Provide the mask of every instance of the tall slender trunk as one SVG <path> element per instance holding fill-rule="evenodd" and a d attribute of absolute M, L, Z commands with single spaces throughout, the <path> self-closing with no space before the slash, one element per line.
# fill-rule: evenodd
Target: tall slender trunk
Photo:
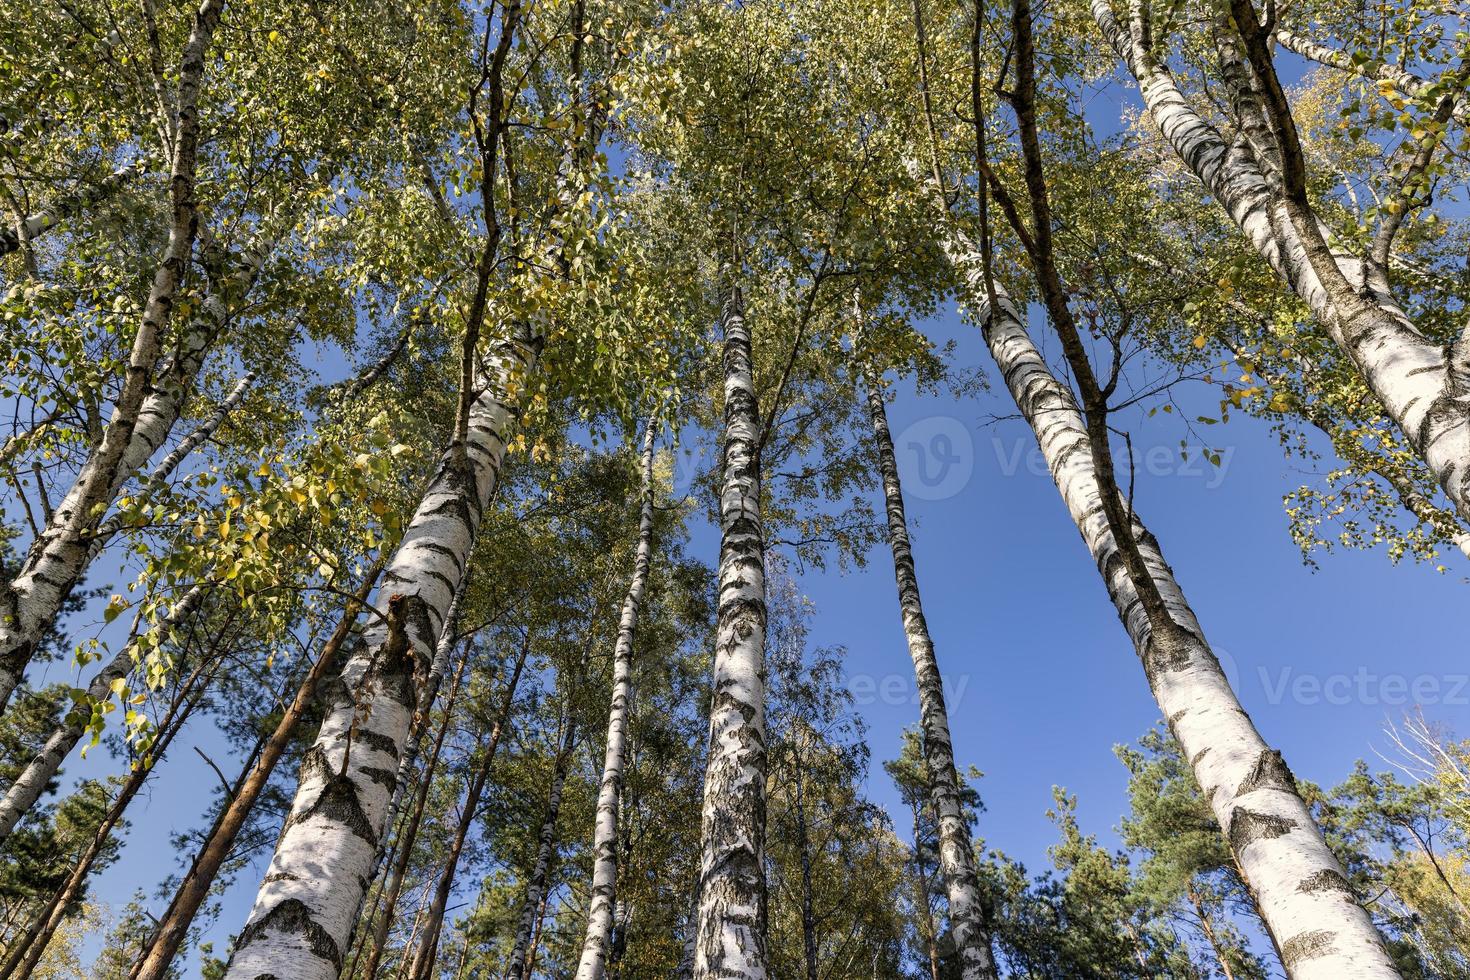
<path fill-rule="evenodd" d="M 51 734 L 42 750 L 20 774 L 0 802 L 0 842 L 7 838 L 16 824 L 35 803 L 64 760 L 85 733 L 85 719 L 77 713 L 69 713 Z M 247 373 L 212 415 L 179 444 L 155 469 L 149 479 L 150 486 L 160 486 L 184 458 L 211 436 L 240 402 L 254 379 L 254 373 Z M 95 676 L 88 689 L 88 697 L 100 702 L 109 696 L 111 683 L 129 674 L 133 664 L 133 647 L 129 645 L 121 649 Z M 177 625 L 190 615 L 202 600 L 205 589 L 202 584 L 195 586 L 169 613 L 156 629 L 166 630 Z M 107 540 L 120 526 L 115 519 L 100 526 L 89 550 L 88 561 L 95 557 Z"/>
<path fill-rule="evenodd" d="M 1314 214 L 1302 214 L 1266 173 L 1247 145 L 1229 143 L 1193 107 L 1154 52 L 1115 17 L 1110 0 L 1091 0 L 1091 11 L 1104 36 L 1138 82 L 1141 95 L 1156 125 L 1177 155 L 1225 209 L 1252 247 L 1309 308 L 1330 339 L 1348 356 L 1384 408 L 1431 471 L 1462 518 L 1470 520 L 1470 329 L 1465 329 L 1449 351 L 1423 336 L 1388 290 L 1382 271 L 1351 252 L 1324 244 L 1331 239 Z"/>
<path fill-rule="evenodd" d="M 231 852 L 234 842 L 289 744 L 301 717 L 314 701 L 321 683 L 337 662 L 339 651 L 347 640 L 361 607 L 365 605 L 381 571 L 381 564 L 372 569 L 343 613 L 342 618 L 303 680 L 292 701 L 261 748 L 255 765 L 225 806 L 210 835 L 200 849 L 157 926 L 152 939 L 131 972 L 129 980 L 164 980 L 199 908 L 208 895 L 218 871 Z"/>
<path fill-rule="evenodd" d="M 536 915 L 536 922 L 530 945 L 525 973 L 525 977 L 529 978 L 534 975 L 536 960 L 545 926 L 545 920 L 550 898 L 550 890 L 545 888 Z"/>
<path fill-rule="evenodd" d="M 412 961 L 419 934 L 426 912 L 425 900 L 433 882 L 432 879 L 425 881 L 415 909 L 413 923 L 403 949 L 398 966 L 394 974 L 395 980 L 407 980 L 407 971 Z M 374 976 L 371 980 L 377 980 Z"/>
<path fill-rule="evenodd" d="M 516 662 L 503 695 L 500 712 L 493 726 L 481 760 L 465 796 L 455 834 L 444 860 L 424 926 L 423 935 L 408 974 L 411 980 L 428 980 L 434 967 L 438 941 L 461 854 L 479 807 L 481 797 L 493 765 L 494 759 L 514 705 L 514 697 L 530 648 L 530 635 L 528 631 L 520 647 Z"/>
<path fill-rule="evenodd" d="M 619 817 L 630 705 L 635 632 L 650 565 L 654 510 L 653 462 L 656 427 L 653 418 L 649 418 L 642 451 L 642 502 L 633 573 L 623 604 L 613 659 L 612 695 L 609 709 L 604 766 L 599 788 L 593 842 L 594 858 L 587 928 L 575 980 L 601 980 L 605 976 L 616 901 L 619 837 Z"/>
<path fill-rule="evenodd" d="M 1228 959 L 1226 951 L 1220 942 L 1216 931 L 1198 893 L 1191 888 L 1188 892 L 1188 898 L 1195 910 L 1200 920 L 1201 930 L 1215 955 L 1221 970 L 1226 980 L 1234 980 L 1234 974 Z"/>
<path fill-rule="evenodd" d="M 470 929 L 482 913 L 487 892 L 482 886 L 477 896 L 476 902 L 467 920 L 464 938 L 460 951 L 454 974 L 455 980 L 462 980 L 468 960 L 471 947 Z"/>
<path fill-rule="evenodd" d="M 417 692 L 497 482 L 505 446 L 515 419 L 511 388 L 520 385 L 537 360 L 539 341 L 504 343 L 490 355 L 482 393 L 474 399 L 463 443 L 450 445 L 386 571 L 376 605 L 379 614 L 351 654 L 315 744 L 308 751 L 292 811 L 226 974 L 230 980 L 252 980 L 262 974 L 290 975 L 305 980 L 333 980 L 343 967 L 343 956 L 360 909 L 385 823 L 396 773 L 417 701 Z"/>
<path fill-rule="evenodd" d="M 765 632 L 767 619 L 758 435 L 760 417 L 752 374 L 751 343 L 741 288 L 733 284 L 723 316 L 724 423 L 720 509 L 721 549 L 718 573 L 719 586 L 709 736 L 701 825 L 702 857 L 693 974 L 699 980 L 727 977 L 762 980 L 768 975 L 765 846 L 767 749 L 765 742 Z"/>
<path fill-rule="evenodd" d="M 406 789 L 410 784 L 419 785 L 413 778 L 427 731 L 427 719 L 437 697 L 454 648 L 459 639 L 458 628 L 463 600 L 471 577 L 467 574 L 463 576 L 451 604 L 437 642 L 433 659 L 425 682 L 419 694 L 407 746 L 396 770 L 393 793 L 390 799 L 384 825 L 389 833 L 395 827 Z M 375 854 L 369 881 L 376 881 L 387 853 L 387 832 Z"/>
<path fill-rule="evenodd" d="M 86 733 L 89 715 L 77 708 L 67 712 L 53 731 L 40 751 L 19 774 L 0 802 L 0 841 L 7 839 L 19 822 L 45 791 L 46 787 L 59 771 L 62 763 Z M 114 682 L 127 676 L 133 665 L 133 644 L 126 644 L 94 677 L 87 690 L 87 697 L 96 702 L 106 701 L 111 695 L 111 687 Z M 201 603 L 207 591 L 206 584 L 195 584 L 169 611 L 151 631 L 162 636 L 191 616 Z"/>
<path fill-rule="evenodd" d="M 196 195 L 197 152 L 200 135 L 198 104 L 209 47 L 226 0 L 204 0 L 197 9 L 182 53 L 176 97 L 169 194 L 169 222 L 167 243 L 155 272 L 112 415 L 101 440 L 39 539 L 34 542 L 18 574 L 6 586 L 0 600 L 0 711 L 4 710 L 42 638 L 51 627 L 77 577 L 88 550 L 88 534 L 99 519 L 96 508 L 110 503 L 129 468 L 128 462 L 153 384 L 164 333 L 173 314 L 176 295 L 189 267 L 196 233 L 198 206 Z"/>
<path fill-rule="evenodd" d="M 1233 692 L 1157 542 L 1134 512 L 1130 528 L 1155 586 L 1180 634 L 1177 641 L 1155 633 L 1121 558 L 1104 513 L 1085 424 L 1072 394 L 1054 375 L 1031 340 L 1013 304 L 996 285 L 999 301 L 993 308 L 986 299 L 985 274 L 978 251 L 953 224 L 947 224 L 945 248 L 964 279 L 987 344 L 1015 402 L 1036 435 L 1056 485 L 1095 562 L 1142 663 L 1154 696 L 1227 838 L 1257 906 L 1292 980 L 1335 980 L 1344 976 L 1393 978 L 1398 976 L 1369 917 L 1355 901 L 1342 869 L 1313 820 L 1281 755 L 1264 742 Z"/>
<path fill-rule="evenodd" d="M 919 799 L 915 798 L 911 803 L 914 839 L 913 862 L 919 883 L 922 906 L 922 926 L 921 933 L 926 946 L 930 980 L 940 980 L 938 948 L 938 929 L 930 902 L 931 888 L 928 874 L 924 866 L 920 850 L 921 805 Z"/>
<path fill-rule="evenodd" d="M 573 755 L 575 732 L 574 724 L 569 720 L 556 760 L 545 816 L 539 837 L 536 860 L 528 880 L 515 940 L 504 980 L 528 980 L 533 934 L 547 895 L 547 883 L 555 853 L 557 823 L 565 781 Z"/>
<path fill-rule="evenodd" d="M 157 726 L 157 737 L 149 749 L 147 760 L 137 760 L 89 842 L 66 879 L 52 895 L 25 934 L 16 940 L 0 965 L 0 980 L 26 980 L 33 974 L 51 939 L 85 885 L 93 867 L 127 808 L 148 779 L 178 733 L 201 702 L 220 664 L 215 655 L 217 649 L 196 667 Z"/>
<path fill-rule="evenodd" d="M 901 484 L 882 391 L 875 376 L 869 371 L 866 377 L 868 407 L 878 453 L 890 542 L 901 613 L 919 695 L 921 731 L 929 793 L 936 812 L 940 861 L 948 898 L 950 919 L 965 980 L 996 977 L 989 934 L 986 928 L 970 832 L 961 801 L 940 670 L 923 608 L 908 531 Z"/>

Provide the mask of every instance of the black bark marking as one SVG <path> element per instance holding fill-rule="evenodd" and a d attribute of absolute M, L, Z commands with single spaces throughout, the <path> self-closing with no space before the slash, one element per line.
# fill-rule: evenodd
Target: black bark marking
<path fill-rule="evenodd" d="M 1236 796 L 1242 796 L 1260 789 L 1275 789 L 1295 794 L 1297 790 L 1294 777 L 1285 763 L 1280 752 L 1272 749 L 1265 749 L 1258 758 L 1250 773 L 1236 790 Z"/>
<path fill-rule="evenodd" d="M 365 767 L 358 771 L 364 776 L 376 784 L 384 787 L 391 791 L 397 786 L 397 775 L 396 770 L 392 770 L 374 767 Z"/>
<path fill-rule="evenodd" d="M 1282 944 L 1281 951 L 1283 964 L 1290 972 L 1298 963 L 1332 952 L 1336 933 L 1326 930 L 1312 930 L 1293 937 Z"/>
<path fill-rule="evenodd" d="M 1312 893 L 1324 891 L 1339 891 L 1351 894 L 1350 884 L 1342 874 L 1332 868 L 1324 868 L 1312 874 L 1298 886 L 1298 891 L 1305 893 Z"/>
<path fill-rule="evenodd" d="M 317 814 L 342 825 L 374 848 L 377 844 L 377 836 L 359 801 L 357 787 L 349 777 L 339 774 L 332 774 L 316 799 L 300 813 L 287 819 L 285 831 Z"/>
<path fill-rule="evenodd" d="M 1255 841 L 1280 837 L 1295 829 L 1296 825 L 1288 819 L 1275 815 L 1258 813 L 1242 807 L 1236 810 L 1231 820 L 1229 835 L 1231 847 L 1237 855 L 1243 853 L 1244 849 Z"/>
<path fill-rule="evenodd" d="M 1189 650 L 1182 645 L 1176 645 L 1166 642 L 1156 634 L 1152 634 L 1144 651 L 1142 662 L 1146 675 L 1152 684 L 1160 674 L 1185 669 L 1191 662 Z"/>
<path fill-rule="evenodd" d="M 287 899 L 276 906 L 268 913 L 245 927 L 242 931 L 236 945 L 237 950 L 244 949 L 259 936 L 271 929 L 288 934 L 303 936 L 312 954 L 331 963 L 340 972 L 342 965 L 342 954 L 336 942 L 326 930 L 313 919 L 309 908 L 298 899 Z"/>
<path fill-rule="evenodd" d="M 353 736 L 353 740 L 376 751 L 390 755 L 396 760 L 400 755 L 398 747 L 394 740 L 386 735 L 368 730 L 357 731 Z M 348 736 L 344 733 L 338 737 L 344 739 Z"/>

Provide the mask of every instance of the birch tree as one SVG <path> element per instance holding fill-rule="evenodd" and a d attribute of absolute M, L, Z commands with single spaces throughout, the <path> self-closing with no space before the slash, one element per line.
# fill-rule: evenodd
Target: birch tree
<path fill-rule="evenodd" d="M 995 308 L 979 301 L 989 288 L 978 268 L 979 254 L 952 230 L 949 234 L 987 343 L 1022 414 L 1034 430 L 1064 500 L 1089 549 L 1105 572 L 1108 591 L 1138 652 L 1153 691 L 1229 839 L 1262 916 L 1280 948 L 1283 962 L 1292 977 L 1338 976 L 1344 968 L 1389 977 L 1397 975 L 1372 924 L 1355 901 L 1337 859 L 1326 846 L 1281 756 L 1263 741 L 1236 698 L 1156 543 L 1134 513 L 1129 526 L 1151 579 L 1180 632 L 1173 646 L 1160 641 L 1121 561 L 1101 507 L 1087 431 L 1071 393 L 1058 382 L 1028 336 L 1015 306 L 998 289 Z"/>
<path fill-rule="evenodd" d="M 199 101 L 213 35 L 224 8 L 224 0 L 207 0 L 198 8 L 180 56 L 179 82 L 170 97 L 171 139 L 168 148 L 170 171 L 168 243 L 156 269 L 129 357 L 124 382 L 113 409 L 113 416 L 93 456 L 59 506 L 17 575 L 6 585 L 4 617 L 0 622 L 0 710 L 4 709 L 40 639 L 65 600 L 87 554 L 86 532 L 95 525 L 97 508 L 105 508 L 126 475 L 127 457 L 136 437 L 147 434 L 146 426 L 138 432 L 163 336 L 172 319 L 175 299 L 193 249 L 198 205 L 195 189 L 200 132 Z M 145 460 L 157 443 L 141 456 Z"/>
<path fill-rule="evenodd" d="M 1273 60 L 1275 17 L 1264 20 L 1250 3 L 1230 3 L 1210 8 L 1212 32 L 1231 116 L 1232 132 L 1226 136 L 1184 91 L 1167 64 L 1168 23 L 1155 33 L 1152 15 L 1144 9 L 1121 24 L 1110 2 L 1095 0 L 1090 10 L 1105 40 L 1136 80 L 1153 121 L 1180 159 L 1228 213 L 1252 247 L 1309 308 L 1323 330 L 1346 355 L 1435 477 L 1462 519 L 1470 516 L 1470 409 L 1466 397 L 1470 333 L 1435 338 L 1412 320 L 1393 291 L 1389 273 L 1391 251 L 1405 215 L 1422 206 L 1425 172 L 1443 146 L 1465 82 L 1448 69 L 1429 98 L 1418 146 L 1396 187 L 1374 218 L 1376 226 L 1365 249 L 1349 247 L 1323 220 L 1307 188 L 1309 169 L 1300 131 Z M 1282 32 L 1302 49 L 1312 51 L 1289 31 Z M 1393 100 L 1394 81 L 1384 91 Z"/>
<path fill-rule="evenodd" d="M 918 687 L 924 754 L 934 808 L 938 815 L 939 852 L 948 898 L 950 920 L 962 962 L 963 977 L 994 977 L 995 971 L 975 867 L 969 826 L 962 809 L 941 674 L 924 613 L 908 531 L 897 462 L 889 430 L 884 395 L 875 371 L 869 370 L 867 400 L 882 476 L 890 543 L 904 627 Z"/>
<path fill-rule="evenodd" d="M 613 658 L 612 697 L 609 709 L 603 772 L 599 787 L 593 843 L 594 863 L 586 938 L 577 974 L 578 980 L 600 980 L 605 974 L 617 894 L 619 833 L 618 820 L 621 809 L 629 704 L 632 693 L 632 672 L 636 629 L 651 558 L 655 494 L 653 462 L 657 426 L 652 418 L 647 422 L 641 457 L 642 485 L 638 534 L 634 557 L 634 567 L 622 608 Z"/>

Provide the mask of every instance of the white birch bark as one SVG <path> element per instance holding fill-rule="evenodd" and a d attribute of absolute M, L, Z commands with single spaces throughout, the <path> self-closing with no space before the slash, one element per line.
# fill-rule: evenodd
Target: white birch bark
<path fill-rule="evenodd" d="M 406 790 L 412 779 L 425 738 L 428 715 L 436 699 L 457 639 L 458 622 L 465 592 L 471 576 L 464 575 L 452 600 L 439 636 L 426 680 L 419 694 L 413 726 L 414 732 L 396 770 L 394 786 L 384 822 L 385 828 L 392 828 L 395 824 Z M 376 881 L 387 850 L 385 833 L 376 852 L 369 881 Z"/>
<path fill-rule="evenodd" d="M 1340 50 L 1319 43 L 1309 38 L 1281 27 L 1276 27 L 1273 33 L 1275 40 L 1288 50 L 1307 59 L 1348 73 L 1375 80 L 1391 82 L 1399 91 L 1418 99 L 1434 98 L 1433 86 L 1430 81 L 1406 70 L 1391 62 L 1378 61 L 1355 64 L 1351 56 Z M 1453 118 L 1462 125 L 1470 125 L 1470 105 L 1462 100 L 1453 111 Z"/>
<path fill-rule="evenodd" d="M 40 537 L 32 545 L 18 573 L 0 598 L 5 612 L 0 619 L 0 712 L 4 709 L 36 649 L 106 539 L 98 530 L 105 514 L 125 486 L 167 440 L 192 390 L 209 349 L 225 328 L 232 308 L 253 286 L 276 241 L 263 236 L 242 257 L 237 268 L 220 287 L 209 292 L 198 315 L 185 327 L 179 345 L 147 386 L 148 392 L 124 426 L 121 399 L 104 441 L 83 466 L 74 483 L 56 507 Z M 106 441 L 125 428 L 128 436 L 120 455 L 112 454 Z M 175 451 L 156 469 L 166 476 L 184 456 Z M 180 447 L 185 455 L 193 449 Z"/>
<path fill-rule="evenodd" d="M 504 343 L 485 361 L 483 389 L 471 407 L 466 443 L 448 448 L 386 571 L 375 606 L 379 613 L 342 668 L 343 684 L 305 758 L 292 809 L 226 973 L 227 980 L 259 980 L 264 977 L 331 980 L 338 975 L 373 867 L 422 678 L 467 564 L 476 534 L 496 486 L 506 444 L 515 423 L 514 401 L 502 392 L 521 389 L 539 354 L 538 339 Z"/>
<path fill-rule="evenodd" d="M 511 955 L 504 980 L 527 980 L 529 961 L 534 947 L 533 936 L 544 909 L 548 878 L 555 851 L 557 824 L 565 781 L 574 745 L 574 728 L 569 722 L 564 742 L 557 755 L 547 808 L 539 836 L 536 860 L 528 881 Z"/>
<path fill-rule="evenodd" d="M 1001 292 L 1000 310 L 989 310 L 977 250 L 952 226 L 946 229 L 946 251 L 963 277 L 986 342 L 1017 405 L 1036 436 L 1052 477 L 1094 560 L 1143 665 L 1156 700 L 1230 844 L 1238 866 L 1292 980 L 1399 977 L 1370 918 L 1354 898 L 1341 867 L 1316 826 L 1281 755 L 1265 743 L 1237 699 L 1153 535 L 1134 514 L 1132 532 L 1171 617 L 1187 638 L 1174 646 L 1155 636 L 1110 532 L 1102 506 L 1084 421 L 1070 390 L 1054 376 L 1030 338 L 1016 309 Z"/>
<path fill-rule="evenodd" d="M 722 540 L 718 576 L 718 604 L 708 752 L 702 811 L 702 855 L 694 970 L 696 980 L 719 978 L 762 980 L 768 975 L 766 886 L 764 877 L 767 750 L 765 742 L 765 659 L 766 599 L 758 449 L 759 415 L 752 373 L 751 344 L 740 286 L 733 286 L 724 313 L 724 425 L 720 511 Z"/>
<path fill-rule="evenodd" d="M 112 172 L 95 183 L 78 188 L 74 192 L 55 198 L 39 211 L 24 218 L 24 235 L 15 228 L 0 228 L 0 257 L 20 249 L 22 241 L 32 241 L 68 219 L 109 198 L 128 182 L 148 169 L 148 161 L 145 157 Z"/>
<path fill-rule="evenodd" d="M 634 567 L 621 612 L 613 659 L 612 693 L 609 711 L 603 772 L 599 786 L 593 841 L 593 866 L 587 928 L 575 980 L 601 980 L 605 975 L 616 907 L 619 839 L 619 815 L 622 797 L 622 776 L 627 745 L 627 729 L 630 707 L 635 633 L 650 566 L 654 512 L 653 460 L 656 430 L 654 418 L 649 418 L 642 451 L 642 501 Z"/>
<path fill-rule="evenodd" d="M 0 842 L 6 840 L 20 821 L 45 791 L 47 784 L 56 776 L 63 762 L 86 733 L 87 717 L 78 710 L 66 714 L 50 735 L 42 748 L 20 773 L 0 801 Z M 103 701 L 111 696 L 110 688 L 114 681 L 127 675 L 133 667 L 133 644 L 127 644 L 95 676 L 87 688 L 87 696 L 94 701 Z M 203 583 L 193 586 L 152 630 L 167 632 L 191 615 L 203 599 L 206 589 Z"/>
<path fill-rule="evenodd" d="M 1470 519 L 1470 329 L 1447 351 L 1422 336 L 1389 292 L 1381 270 L 1373 269 L 1358 256 L 1338 248 L 1326 281 L 1315 267 L 1280 198 L 1246 146 L 1227 144 L 1218 131 L 1192 107 L 1168 71 L 1119 23 L 1108 0 L 1091 0 L 1092 13 L 1105 38 L 1128 66 L 1155 123 L 1178 156 L 1225 209 L 1251 245 L 1306 304 L 1331 339 L 1347 354 L 1377 398 L 1431 471 L 1462 518 Z M 1331 240 L 1324 227 L 1321 237 Z"/>
<path fill-rule="evenodd" d="M 211 414 L 182 440 L 169 454 L 154 467 L 139 495 L 145 496 L 162 488 L 183 460 L 210 439 L 223 423 L 241 403 L 256 378 L 254 371 L 245 373 Z M 88 566 L 123 526 L 115 514 L 99 526 L 92 539 L 86 560 Z"/>
<path fill-rule="evenodd" d="M 930 794 L 937 818 L 940 862 L 946 888 L 951 926 L 960 961 L 960 976 L 966 980 L 982 980 L 997 977 L 985 920 L 970 832 L 961 801 L 940 670 L 923 608 L 906 520 L 901 483 L 882 393 L 870 371 L 866 378 L 868 407 L 878 453 L 892 557 L 904 629 L 918 688 L 923 749 Z"/>

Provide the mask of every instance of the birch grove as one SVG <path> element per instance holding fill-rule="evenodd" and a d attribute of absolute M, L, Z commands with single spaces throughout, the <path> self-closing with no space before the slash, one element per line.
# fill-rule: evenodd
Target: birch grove
<path fill-rule="evenodd" d="M 1324 3 L 886 0 L 873 3 L 578 0 L 419 3 L 71 0 L 6 7 L 0 77 L 0 980 L 631 978 L 1167 978 L 1459 977 L 1470 972 L 1470 744 L 1459 731 L 1458 599 L 1470 533 L 1470 396 L 1466 14 L 1440 0 L 1392 0 L 1366 9 Z"/>

